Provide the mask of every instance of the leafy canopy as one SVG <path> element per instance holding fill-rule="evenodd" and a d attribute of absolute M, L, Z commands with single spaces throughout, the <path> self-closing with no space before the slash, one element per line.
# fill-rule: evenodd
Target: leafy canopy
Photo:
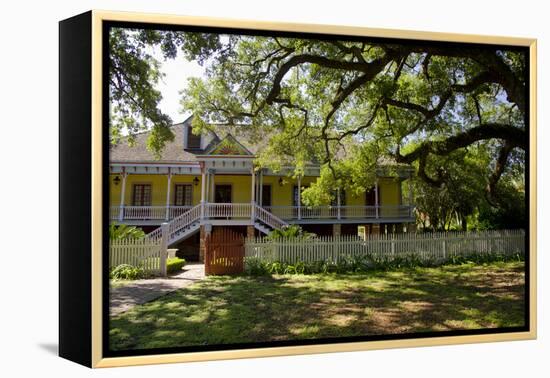
<path fill-rule="evenodd" d="M 111 36 L 112 55 L 111 85 L 113 108 L 113 136 L 118 136 L 123 128 L 133 132 L 145 127 L 153 128 L 148 147 L 160 154 L 164 143 L 170 139 L 169 120 L 156 109 L 161 95 L 151 87 L 160 77 L 158 66 L 147 51 L 150 46 L 160 46 L 166 58 L 174 58 L 179 48 L 186 58 L 195 60 L 206 67 L 206 77 L 190 79 L 182 93 L 182 107 L 194 113 L 193 126 L 196 133 L 219 128 L 236 130 L 235 134 L 245 134 L 254 142 L 261 142 L 264 146 L 258 157 L 258 164 L 276 170 L 289 165 L 294 167 L 293 175 L 302 175 L 307 164 L 314 162 L 322 164 L 321 179 L 308 190 L 318 193 L 310 197 L 320 198 L 334 191 L 335 186 L 357 193 L 366 190 L 375 180 L 372 167 L 380 166 L 380 162 L 413 165 L 420 180 L 438 190 L 454 188 L 461 178 L 461 162 L 472 160 L 476 179 L 475 192 L 478 196 L 485 192 L 490 203 L 497 204 L 496 188 L 501 177 L 523 172 L 524 154 L 527 144 L 525 119 L 527 70 L 525 50 L 488 46 L 382 42 L 378 40 L 328 40 L 242 35 L 224 35 L 200 33 L 114 30 Z M 487 152 L 482 159 L 475 156 L 478 151 Z"/>

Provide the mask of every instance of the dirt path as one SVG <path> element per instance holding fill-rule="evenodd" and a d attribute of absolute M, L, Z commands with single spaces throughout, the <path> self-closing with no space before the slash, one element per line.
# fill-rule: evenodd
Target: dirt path
<path fill-rule="evenodd" d="M 117 287 L 110 287 L 110 315 L 115 316 L 129 310 L 136 305 L 145 303 L 151 301 L 171 292 L 189 285 L 204 278 L 204 264 L 195 264 L 191 263 L 186 265 L 181 273 L 167 277 L 162 277 L 151 279 L 146 279 L 134 281 Z"/>

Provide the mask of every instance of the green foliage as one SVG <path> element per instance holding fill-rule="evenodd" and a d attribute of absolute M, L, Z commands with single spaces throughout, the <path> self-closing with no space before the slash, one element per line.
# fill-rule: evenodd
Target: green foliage
<path fill-rule="evenodd" d="M 175 258 L 171 258 L 167 259 L 167 272 L 170 274 L 176 273 L 180 272 L 185 265 L 186 263 L 185 259 L 174 257 Z"/>
<path fill-rule="evenodd" d="M 493 203 L 489 203 L 486 191 L 487 183 L 486 177 L 490 174 L 487 167 L 491 162 L 491 151 L 496 145 L 492 142 L 484 142 L 469 148 L 469 152 L 457 151 L 444 157 L 434 158 L 426 169 L 429 173 L 440 176 L 442 181 L 441 185 L 433 185 L 419 178 L 414 179 L 414 198 L 421 226 L 425 229 L 438 230 L 465 229 L 516 229 L 525 227 L 525 199 L 523 187 L 524 173 L 524 168 L 520 158 L 512 158 L 507 169 L 503 174 L 496 188 L 493 198 Z"/>
<path fill-rule="evenodd" d="M 245 273 L 254 276 L 261 276 L 287 274 L 328 274 L 333 273 L 337 274 L 360 273 L 383 271 L 389 271 L 399 269 L 425 268 L 434 267 L 447 264 L 457 265 L 473 263 L 476 264 L 484 264 L 498 262 L 503 262 L 524 261 L 524 256 L 520 254 L 510 255 L 498 253 L 478 253 L 475 252 L 458 256 L 452 256 L 448 259 L 444 261 L 428 260 L 423 260 L 412 254 L 406 257 L 389 258 L 374 258 L 370 255 L 342 258 L 335 262 L 325 261 L 304 262 L 300 261 L 293 264 L 279 261 L 271 262 L 263 261 L 256 258 L 247 258 L 245 265 Z"/>
<path fill-rule="evenodd" d="M 351 144 L 348 148 L 349 157 L 347 159 L 333 162 L 331 167 L 327 164 L 322 165 L 319 178 L 307 188 L 302 191 L 302 197 L 304 204 L 309 206 L 324 205 L 329 205 L 335 201 L 335 189 L 340 188 L 350 195 L 355 196 L 363 195 L 367 189 L 373 187 L 376 179 L 376 170 L 378 166 L 376 146 L 372 144 L 358 145 Z"/>
<path fill-rule="evenodd" d="M 440 177 L 441 183 L 437 185 L 418 178 L 414 182 L 415 205 L 419 214 L 419 219 L 423 228 L 435 231 L 458 229 L 466 230 L 468 225 L 468 218 L 475 214 L 477 210 L 485 201 L 484 195 L 486 183 L 485 177 L 489 174 L 486 167 L 490 161 L 490 156 L 487 152 L 490 143 L 485 142 L 471 147 L 469 151 L 458 151 L 443 157 L 433 158 L 426 168 L 426 173 Z"/>
<path fill-rule="evenodd" d="M 321 178 L 302 192 L 306 205 L 330 204 L 335 188 L 341 188 L 351 195 L 359 195 L 372 186 L 377 167 L 412 163 L 420 175 L 418 207 L 431 219 L 427 226 L 435 229 L 464 228 L 480 213 L 480 227 L 493 227 L 501 216 L 509 226 L 526 211 L 501 201 L 484 202 L 488 179 L 496 171 L 498 154 L 506 144 L 511 148 L 504 165 L 506 169 L 495 180 L 512 181 L 524 174 L 526 130 L 525 113 L 526 56 L 523 52 L 489 48 L 458 48 L 408 44 L 381 44 L 370 41 L 332 41 L 259 36 L 137 30 L 113 28 L 110 37 L 110 66 L 111 138 L 114 144 L 127 133 L 130 144 L 137 132 L 150 129 L 147 147 L 159 157 L 166 142 L 173 139 L 169 118 L 157 109 L 162 95 L 155 88 L 163 76 L 151 49 L 159 48 L 165 59 L 174 59 L 180 49 L 187 60 L 195 60 L 206 68 L 202 78 L 190 78 L 182 94 L 182 108 L 193 113 L 193 132 L 198 133 L 220 129 L 263 146 L 257 154 L 257 164 L 279 171 L 286 166 L 293 166 L 289 176 L 302 175 L 307 165 L 313 162 L 321 165 Z"/>
<path fill-rule="evenodd" d="M 448 263 L 451 264 L 457 265 L 468 264 L 486 264 L 498 262 L 515 262 L 513 261 L 521 262 L 525 260 L 524 255 L 520 254 L 509 255 L 496 252 L 494 253 L 471 253 L 466 255 L 460 256 L 450 256 Z"/>
<path fill-rule="evenodd" d="M 273 277 L 265 276 L 213 276 L 144 304 L 109 319 L 109 349 L 123 351 L 156 348 L 214 345 L 229 341 L 244 343 L 341 337 L 365 336 L 366 332 L 395 335 L 400 329 L 410 333 L 438 332 L 451 323 L 454 329 L 476 329 L 520 327 L 525 325 L 524 277 L 525 263 L 508 262 L 483 265 L 451 265 L 435 268 L 417 268 L 359 274 L 291 275 Z"/>
<path fill-rule="evenodd" d="M 247 36 L 220 43 L 217 52 L 232 50 L 223 56 L 211 51 L 209 69 L 205 78 L 193 78 L 183 93 L 182 105 L 202 120 L 202 124 L 217 123 L 246 127 L 246 132 L 262 139 L 267 133 L 271 138 L 259 158 L 260 164 L 279 169 L 285 163 L 295 165 L 295 174 L 300 174 L 308 160 L 328 165 L 336 180 L 354 180 L 357 175 L 345 174 L 357 164 L 339 165 L 338 161 L 355 160 L 369 166 L 381 155 L 394 156 L 396 147 L 404 151 L 412 144 L 428 140 L 439 141 L 484 122 L 500 122 L 522 114 L 507 101 L 514 98 L 494 95 L 502 88 L 495 83 L 482 81 L 472 90 L 453 90 L 486 70 L 496 69 L 494 65 L 487 68 L 484 62 L 494 61 L 495 56 L 514 69 L 520 81 L 525 68 L 523 54 L 506 51 L 461 51 L 451 50 L 430 54 L 425 47 L 408 48 L 396 45 L 392 47 L 359 42 L 332 42 L 286 38 L 254 37 Z M 367 146 L 362 156 L 350 150 L 354 145 Z M 521 117 L 513 118 L 514 126 L 523 127 Z M 365 78 L 362 68 L 373 71 L 372 77 Z M 429 115 L 416 109 L 435 109 Z M 277 74 L 286 69 L 284 80 Z M 392 99 L 391 106 L 384 102 L 385 98 Z M 370 170 L 358 169 L 359 175 Z M 316 56 L 331 62 L 318 61 Z M 202 53 L 195 58 L 205 59 Z M 474 54 L 482 54 L 483 58 L 477 58 Z M 414 104 L 409 107 L 400 104 Z"/>
<path fill-rule="evenodd" d="M 156 88 L 163 75 L 160 71 L 160 63 L 152 55 L 151 48 L 156 45 L 161 45 L 161 49 L 165 57 L 175 57 L 173 47 L 175 40 L 170 37 L 174 34 L 148 30 L 140 30 L 117 28 L 111 28 L 109 38 L 109 88 L 111 117 L 110 121 L 110 139 L 113 144 L 120 143 L 124 135 L 128 135 L 127 142 L 132 144 L 137 133 L 146 130 L 151 130 L 147 143 L 147 147 L 158 159 L 166 142 L 173 140 L 174 136 L 170 128 L 173 121 L 159 110 L 159 104 L 162 99 L 162 94 Z"/>
<path fill-rule="evenodd" d="M 109 278 L 115 280 L 135 280 L 140 279 L 145 277 L 145 272 L 143 268 L 134 266 L 127 264 L 122 264 L 117 266 L 110 270 L 109 274 Z"/>
<path fill-rule="evenodd" d="M 125 224 L 121 225 L 111 224 L 109 226 L 109 236 L 110 240 L 134 239 L 139 239 L 145 237 L 145 232 L 140 228 L 134 226 L 130 226 Z"/>
<path fill-rule="evenodd" d="M 307 240 L 315 237 L 315 234 L 304 231 L 299 225 L 294 224 L 292 225 L 285 226 L 279 230 L 280 229 L 275 229 L 271 231 L 267 238 L 271 240 L 281 239 L 279 238 L 293 239 L 297 238 Z"/>
<path fill-rule="evenodd" d="M 486 204 L 480 206 L 478 218 L 478 228 L 483 229 L 514 229 L 523 228 L 527 222 L 526 213 L 525 192 L 514 187 L 512 183 L 501 181 L 497 188 L 495 198 L 496 204 L 493 206 Z"/>

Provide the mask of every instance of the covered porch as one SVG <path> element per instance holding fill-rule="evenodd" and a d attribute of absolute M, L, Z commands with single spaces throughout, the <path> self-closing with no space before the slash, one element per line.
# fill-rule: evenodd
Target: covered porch
<path fill-rule="evenodd" d="M 315 180 L 319 173 L 317 167 L 307 168 L 304 177 L 292 179 L 266 169 L 255 169 L 252 156 L 222 156 L 204 155 L 194 164 L 150 167 L 142 166 L 122 165 L 112 168 L 111 173 L 118 174 L 120 187 L 120 204 L 110 206 L 110 220 L 137 225 L 158 225 L 181 216 L 200 204 L 201 223 L 237 225 L 252 225 L 260 213 L 268 213 L 279 219 L 291 224 L 320 223 L 344 223 L 413 222 L 414 218 L 411 189 L 406 204 L 380 204 L 379 185 L 378 180 L 375 184 L 371 204 L 362 199 L 347 198 L 337 188 L 335 202 L 330 206 L 304 206 L 301 197 L 301 189 Z M 143 175 L 155 175 L 154 199 L 156 203 L 150 205 L 128 204 L 127 186 L 129 180 L 133 183 L 145 181 Z M 186 204 L 174 204 L 174 185 L 186 179 L 191 194 Z M 165 198 L 159 197 L 164 189 Z"/>
<path fill-rule="evenodd" d="M 379 206 L 325 206 L 313 207 L 291 206 L 265 206 L 261 208 L 290 223 L 310 223 L 314 222 L 341 223 L 354 222 L 365 219 L 366 223 L 389 220 L 401 220 L 405 222 L 414 220 L 414 206 L 408 205 L 381 205 Z M 172 220 L 193 208 L 193 206 L 110 206 L 110 220 L 115 221 L 123 221 L 127 223 L 159 225 L 164 222 Z M 251 219 L 252 205 L 248 203 L 214 203 L 204 202 L 204 219 Z"/>

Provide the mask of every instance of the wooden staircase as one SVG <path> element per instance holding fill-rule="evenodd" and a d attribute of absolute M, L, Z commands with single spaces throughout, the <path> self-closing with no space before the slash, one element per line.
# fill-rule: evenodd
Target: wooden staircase
<path fill-rule="evenodd" d="M 254 227 L 263 233 L 267 235 L 274 229 L 281 229 L 289 224 L 287 223 L 272 213 L 257 205 L 254 205 L 253 212 L 254 210 Z"/>
<path fill-rule="evenodd" d="M 168 227 L 168 236 L 167 245 L 169 246 L 187 238 L 200 230 L 201 223 L 208 223 L 208 218 L 203 218 L 205 212 L 202 208 L 203 204 L 199 204 L 167 223 Z M 255 204 L 251 208 L 253 213 L 252 216 L 254 228 L 267 235 L 274 229 L 280 229 L 288 225 L 287 223 L 270 212 Z M 159 227 L 144 237 L 155 242 L 162 240 L 162 227 Z"/>

